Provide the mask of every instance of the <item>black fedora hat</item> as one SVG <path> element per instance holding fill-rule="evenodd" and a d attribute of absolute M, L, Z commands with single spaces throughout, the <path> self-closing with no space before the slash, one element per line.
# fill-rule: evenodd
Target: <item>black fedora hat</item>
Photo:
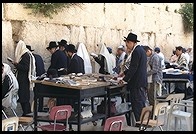
<path fill-rule="evenodd" d="M 58 43 L 59 46 L 63 46 L 66 47 L 67 45 L 67 41 L 63 39 L 59 42 Z"/>
<path fill-rule="evenodd" d="M 31 51 L 35 51 L 33 50 L 32 50 L 30 45 L 26 45 L 26 49 L 27 48 Z"/>
<path fill-rule="evenodd" d="M 49 44 L 49 46 L 45 49 L 57 48 L 58 47 L 55 41 L 51 41 Z"/>
<path fill-rule="evenodd" d="M 132 33 L 129 33 L 127 37 L 124 37 L 124 41 L 130 41 L 139 42 L 141 41 L 137 40 L 137 35 Z"/>
<path fill-rule="evenodd" d="M 69 52 L 75 53 L 77 50 L 76 50 L 74 45 L 73 44 L 69 44 L 68 46 L 67 44 L 67 48 L 66 51 Z"/>

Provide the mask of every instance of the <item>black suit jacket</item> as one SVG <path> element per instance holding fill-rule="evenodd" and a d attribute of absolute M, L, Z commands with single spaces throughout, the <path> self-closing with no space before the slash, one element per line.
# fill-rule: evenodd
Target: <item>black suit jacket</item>
<path fill-rule="evenodd" d="M 129 67 L 130 68 L 123 73 L 125 73 L 125 77 L 122 79 L 127 82 L 128 82 L 129 89 L 130 88 L 134 88 L 147 87 L 147 58 L 146 53 L 142 47 L 138 45 L 134 50 L 132 54 L 131 62 Z"/>
<path fill-rule="evenodd" d="M 36 74 L 36 76 L 39 76 L 45 73 L 44 63 L 42 57 L 40 55 L 36 54 L 33 53 L 33 55 L 35 58 Z"/>
<path fill-rule="evenodd" d="M 52 54 L 51 59 L 51 64 L 49 68 L 47 69 L 54 69 L 59 70 L 57 69 L 63 68 L 67 69 L 67 58 L 68 58 L 62 51 L 58 50 Z"/>
<path fill-rule="evenodd" d="M 84 68 L 84 61 L 81 57 L 76 54 L 70 59 L 70 61 L 67 72 L 69 73 L 67 74 L 74 73 L 83 73 L 84 74 L 85 73 Z"/>

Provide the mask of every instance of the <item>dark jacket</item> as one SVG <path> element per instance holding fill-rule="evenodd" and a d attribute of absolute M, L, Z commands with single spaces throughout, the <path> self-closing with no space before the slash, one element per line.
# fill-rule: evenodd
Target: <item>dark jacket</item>
<path fill-rule="evenodd" d="M 135 88 L 146 87 L 147 85 L 147 58 L 146 53 L 142 47 L 141 46 L 137 46 L 134 50 L 132 54 L 131 62 L 129 67 L 130 68 L 123 73 L 125 73 L 125 77 L 122 79 L 127 82 L 128 82 L 128 86 L 131 86 L 129 87 L 133 89 Z"/>
<path fill-rule="evenodd" d="M 45 73 L 44 63 L 42 57 L 40 55 L 36 54 L 33 53 L 33 55 L 35 58 L 36 74 L 36 76 L 39 76 Z"/>
<path fill-rule="evenodd" d="M 2 84 L 2 100 L 4 98 L 7 93 L 8 93 L 10 88 L 9 87 L 10 83 L 9 85 L 9 76 L 7 75 L 6 74 Z"/>
<path fill-rule="evenodd" d="M 54 52 L 51 57 L 51 64 L 49 68 L 47 69 L 56 69 L 58 71 L 58 69 L 62 68 L 67 69 L 67 61 L 68 57 L 64 54 L 65 53 L 59 50 L 58 50 Z M 59 74 L 57 75 L 63 75 L 59 72 L 58 72 Z"/>
<path fill-rule="evenodd" d="M 30 84 L 28 76 L 29 67 L 30 63 L 30 57 L 27 51 L 25 54 L 23 54 L 19 63 L 14 66 L 16 67 L 18 74 L 17 72 L 17 77 L 16 77 L 18 81 L 19 87 L 18 93 L 19 97 L 19 100 L 18 101 L 22 103 L 27 102 L 29 102 L 30 98 Z"/>
<path fill-rule="evenodd" d="M 81 57 L 76 54 L 70 59 L 70 62 L 68 68 L 68 72 L 67 70 L 68 74 L 73 73 L 83 73 L 84 74 L 85 73 L 84 68 L 84 61 Z"/>
<path fill-rule="evenodd" d="M 93 57 L 95 60 L 100 66 L 99 73 L 104 74 L 109 74 L 104 67 L 105 67 L 105 57 L 101 55 L 98 56 L 100 57 Z"/>

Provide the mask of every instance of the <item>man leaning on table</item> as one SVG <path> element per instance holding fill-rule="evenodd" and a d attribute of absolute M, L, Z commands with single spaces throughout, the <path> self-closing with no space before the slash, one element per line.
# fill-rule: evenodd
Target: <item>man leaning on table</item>
<path fill-rule="evenodd" d="M 145 107 L 146 97 L 147 78 L 147 58 L 146 53 L 142 47 L 143 46 L 137 45 L 137 42 L 139 42 L 137 39 L 137 35 L 132 33 L 129 33 L 127 37 L 124 37 L 127 48 L 128 49 L 132 50 L 125 62 L 125 65 L 127 69 L 124 72 L 124 74 L 120 74 L 120 76 L 124 76 L 123 80 L 122 80 L 118 83 L 121 84 L 125 81 L 126 82 L 128 82 L 127 89 L 130 93 L 130 99 L 132 107 L 135 117 L 136 121 L 139 121 L 140 119 L 140 115 L 143 107 Z"/>

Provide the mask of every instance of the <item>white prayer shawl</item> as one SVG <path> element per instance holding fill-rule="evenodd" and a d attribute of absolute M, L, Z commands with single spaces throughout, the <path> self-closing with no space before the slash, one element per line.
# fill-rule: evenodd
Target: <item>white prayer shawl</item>
<path fill-rule="evenodd" d="M 113 68 L 113 64 L 114 66 L 113 61 L 110 54 L 108 50 L 104 44 L 99 44 L 100 48 L 99 54 L 105 57 L 106 61 L 106 71 L 111 74 L 113 74 L 113 69 L 112 71 Z"/>
<path fill-rule="evenodd" d="M 84 64 L 85 74 L 92 73 L 92 67 L 89 55 L 85 45 L 83 43 L 79 43 L 78 50 L 77 51 L 77 55 L 81 57 L 84 61 Z"/>
<path fill-rule="evenodd" d="M 111 52 L 110 57 L 112 62 L 112 74 L 116 74 L 115 73 L 113 70 L 116 66 L 116 58 Z"/>
<path fill-rule="evenodd" d="M 129 55 L 128 56 L 125 62 L 125 69 L 128 69 L 131 61 L 132 55 L 132 54 L 134 50 L 138 45 L 136 44 L 133 48 Z"/>
<path fill-rule="evenodd" d="M 10 107 L 14 109 L 16 109 L 17 105 L 17 101 L 19 97 L 18 96 L 18 91 L 19 87 L 18 82 L 15 76 L 11 70 L 11 68 L 8 64 L 4 63 L 3 62 L 4 68 L 4 70 L 2 76 L 2 84 L 6 75 L 9 77 L 9 89 L 7 94 L 6 92 L 6 94 L 2 100 L 2 106 L 6 107 L 6 108 Z"/>
<path fill-rule="evenodd" d="M 26 48 L 26 44 L 21 40 L 20 40 L 17 45 L 16 47 L 15 54 L 15 60 L 18 64 L 20 62 L 22 55 L 26 53 L 27 52 L 29 54 L 30 58 L 30 63 L 29 68 L 28 77 L 30 84 L 30 90 L 33 90 L 34 84 L 32 81 L 31 83 L 32 77 L 36 77 L 36 72 L 35 59 L 33 55 L 29 50 L 29 49 Z M 16 75 L 17 77 L 17 72 Z"/>

